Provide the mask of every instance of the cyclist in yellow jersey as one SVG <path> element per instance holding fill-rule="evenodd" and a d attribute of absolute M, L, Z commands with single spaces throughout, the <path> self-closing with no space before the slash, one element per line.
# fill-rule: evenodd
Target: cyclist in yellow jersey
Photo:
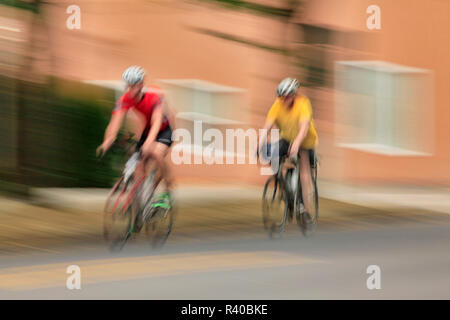
<path fill-rule="evenodd" d="M 264 129 L 269 130 L 275 126 L 279 127 L 281 138 L 278 145 L 279 149 L 279 158 L 287 155 L 290 157 L 300 157 L 300 180 L 302 187 L 302 195 L 308 218 L 311 206 L 312 184 L 311 180 L 310 159 L 314 157 L 314 150 L 318 143 L 318 137 L 312 116 L 312 109 L 309 99 L 305 96 L 298 93 L 299 84 L 297 80 L 292 78 L 287 78 L 282 80 L 277 89 L 277 98 L 270 109 L 266 119 Z"/>

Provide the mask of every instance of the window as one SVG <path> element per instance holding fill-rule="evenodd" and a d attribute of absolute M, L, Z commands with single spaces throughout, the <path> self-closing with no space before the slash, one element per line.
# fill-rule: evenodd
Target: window
<path fill-rule="evenodd" d="M 245 120 L 246 115 L 244 111 L 245 107 L 245 90 L 238 88 L 230 87 L 196 79 L 174 79 L 169 80 L 160 80 L 159 83 L 166 91 L 171 104 L 180 112 L 179 116 L 183 118 L 195 120 L 196 119 L 206 121 L 210 120 L 211 123 L 238 123 Z"/>
<path fill-rule="evenodd" d="M 251 112 L 246 111 L 245 95 L 246 91 L 242 89 L 217 84 L 197 79 L 172 79 L 168 80 L 160 80 L 159 83 L 167 94 L 170 103 L 177 111 L 177 126 L 188 130 L 193 138 L 192 145 L 185 143 L 175 147 L 180 148 L 185 152 L 191 152 L 195 154 L 201 150 L 191 147 L 195 144 L 201 144 L 202 150 L 210 143 L 199 139 L 194 139 L 195 127 L 195 121 L 201 121 L 202 131 L 211 128 L 218 129 L 225 137 L 226 129 L 239 128 L 244 128 L 248 126 L 246 123 Z M 221 154 L 225 150 L 219 150 Z"/>
<path fill-rule="evenodd" d="M 434 108 L 432 91 L 433 87 L 433 74 L 428 70 L 408 67 L 381 61 L 337 61 L 335 67 L 335 79 L 336 97 L 335 101 L 336 141 L 339 146 L 361 150 L 373 153 L 403 156 L 418 156 L 429 155 L 433 153 L 433 114 Z"/>

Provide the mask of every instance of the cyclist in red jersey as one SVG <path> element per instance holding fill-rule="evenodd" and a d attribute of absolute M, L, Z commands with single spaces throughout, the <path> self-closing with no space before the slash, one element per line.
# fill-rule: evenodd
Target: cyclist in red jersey
<path fill-rule="evenodd" d="M 97 152 L 104 154 L 111 146 L 115 140 L 126 115 L 129 114 L 133 124 L 135 133 L 141 139 L 136 147 L 142 151 L 144 165 L 137 168 L 137 174 L 143 174 L 148 163 L 147 159 L 151 157 L 155 160 L 161 171 L 162 178 L 166 180 L 166 192 L 162 195 L 161 199 L 171 204 L 172 200 L 170 191 L 173 185 L 173 181 L 166 156 L 172 143 L 172 132 L 171 123 L 174 123 L 174 117 L 168 108 L 163 96 L 154 92 L 147 92 L 143 90 L 144 86 L 145 71 L 141 68 L 137 66 L 133 66 L 125 70 L 122 77 L 127 86 L 127 90 L 116 103 L 112 113 L 111 119 L 106 129 L 103 143 L 98 147 Z"/>

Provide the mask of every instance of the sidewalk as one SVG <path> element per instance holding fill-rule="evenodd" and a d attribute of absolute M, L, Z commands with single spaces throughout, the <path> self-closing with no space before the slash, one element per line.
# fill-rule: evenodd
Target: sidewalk
<path fill-rule="evenodd" d="M 450 187 L 446 188 L 415 186 L 358 186 L 346 184 L 340 184 L 327 181 L 319 181 L 318 187 L 320 196 L 324 198 L 367 207 L 383 209 L 410 208 L 421 209 L 441 213 L 450 214 Z"/>
<path fill-rule="evenodd" d="M 13 254 L 24 251 L 31 252 L 55 252 L 66 246 L 76 245 L 87 246 L 103 243 L 103 210 L 109 189 L 56 189 L 32 189 L 33 200 L 27 202 L 0 196 L 0 254 Z M 176 218 L 173 234 L 169 241 L 202 241 L 207 237 L 227 239 L 238 234 L 252 237 L 256 231 L 260 235 L 262 231 L 260 202 L 261 192 L 260 188 L 217 186 L 184 186 L 177 189 L 175 194 L 176 208 Z"/>
<path fill-rule="evenodd" d="M 37 188 L 32 190 L 33 204 L 65 210 L 71 210 L 93 212 L 102 211 L 110 189 L 93 189 L 71 188 L 49 188 L 41 189 Z M 220 201 L 221 202 L 229 202 L 247 200 L 260 200 L 262 196 L 262 187 L 258 186 L 245 186 L 245 187 L 221 185 L 206 186 L 192 185 L 184 185 L 177 187 L 174 191 L 174 197 L 175 201 L 188 205 L 202 204 Z"/>
<path fill-rule="evenodd" d="M 319 181 L 318 186 L 320 198 L 342 202 L 355 205 L 386 210 L 413 208 L 441 213 L 450 214 L 450 188 L 438 188 L 407 186 L 355 186 L 327 181 Z M 67 189 L 49 188 L 47 189 L 34 189 L 32 193 L 34 197 L 35 204 L 65 210 L 102 211 L 109 189 Z M 190 205 L 201 203 L 218 202 L 229 202 L 247 200 L 253 201 L 260 200 L 262 196 L 263 186 L 247 185 L 249 186 L 219 185 L 202 186 L 196 185 L 181 185 L 175 191 L 175 199 L 179 202 Z"/>
<path fill-rule="evenodd" d="M 34 199 L 28 203 L 0 196 L 0 254 L 8 254 L 24 251 L 50 251 L 55 247 L 64 247 L 68 245 L 88 245 L 102 243 L 103 208 L 109 189 L 33 189 Z M 393 187 L 387 188 L 344 186 L 321 180 L 319 184 L 320 202 L 320 232 L 355 229 L 387 227 L 400 223 L 434 223 L 450 226 L 450 189 Z M 197 185 L 181 185 L 176 189 L 175 198 L 178 209 L 174 232 L 169 241 L 203 241 L 207 238 L 228 239 L 236 237 L 256 237 L 267 236 L 267 232 L 263 229 L 261 217 L 261 201 L 263 186 Z M 291 226 L 291 232 L 298 232 L 297 226 Z"/>

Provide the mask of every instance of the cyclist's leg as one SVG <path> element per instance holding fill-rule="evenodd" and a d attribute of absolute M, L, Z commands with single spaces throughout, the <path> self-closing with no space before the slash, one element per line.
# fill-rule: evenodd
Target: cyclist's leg
<path fill-rule="evenodd" d="M 167 190 L 171 190 L 173 185 L 173 179 L 172 172 L 170 169 L 169 157 L 168 159 L 167 155 L 170 147 L 172 143 L 172 130 L 170 126 L 159 133 L 156 139 L 156 143 L 155 150 L 157 152 L 157 156 L 159 160 L 158 164 L 161 169 L 161 178 L 165 179 L 166 185 Z"/>
<path fill-rule="evenodd" d="M 152 206 L 156 207 L 160 207 L 168 209 L 172 206 L 173 201 L 172 194 L 172 190 L 173 182 L 172 173 L 169 166 L 168 159 L 167 155 L 169 147 L 162 143 L 154 142 L 152 147 L 151 156 L 152 159 L 157 168 L 154 183 L 154 187 L 158 186 L 162 179 L 166 180 L 165 181 L 165 191 L 154 195 L 156 196 L 155 201 Z"/>
<path fill-rule="evenodd" d="M 158 142 L 154 142 L 154 144 L 151 153 L 152 159 L 154 159 L 160 171 L 157 177 L 157 182 L 163 179 L 165 180 L 167 189 L 171 189 L 173 184 L 173 180 L 172 173 L 169 166 L 169 161 L 166 156 L 168 152 L 169 148 L 168 146 L 162 143 Z"/>
<path fill-rule="evenodd" d="M 280 169 L 281 171 L 281 162 L 283 158 L 283 157 L 288 156 L 288 155 L 290 144 L 287 140 L 283 139 L 280 139 L 278 143 L 278 154 L 274 156 L 278 157 L 277 158 L 279 171 Z"/>
<path fill-rule="evenodd" d="M 282 157 L 287 155 L 290 146 L 289 142 L 284 139 L 280 139 L 279 141 L 272 142 L 268 142 L 265 147 L 261 149 L 262 155 L 263 157 L 272 161 L 280 160 Z"/>
<path fill-rule="evenodd" d="M 311 214 L 312 204 L 313 206 L 312 199 L 313 193 L 311 173 L 310 166 L 310 150 L 302 149 L 299 151 L 300 157 L 300 180 L 302 188 L 302 196 L 306 212 Z"/>
<path fill-rule="evenodd" d="M 168 151 L 172 143 L 172 131 L 170 126 L 165 129 L 159 133 L 151 149 L 151 156 L 154 160 L 159 170 L 158 175 L 155 181 L 155 185 L 159 184 L 159 183 L 163 178 L 165 181 L 166 191 L 162 195 L 163 200 L 167 200 L 170 202 L 172 202 L 171 192 L 173 184 L 173 179 L 172 172 L 170 168 L 169 158 L 167 157 Z"/>
<path fill-rule="evenodd" d="M 140 138 L 136 146 L 136 152 L 139 151 L 147 138 L 150 127 L 147 127 L 142 130 L 138 128 L 136 132 L 141 132 L 138 134 L 141 134 Z M 139 161 L 138 165 L 136 168 L 136 177 L 141 177 L 142 175 L 146 175 L 146 169 L 148 165 L 148 159 L 144 158 L 143 161 Z"/>
<path fill-rule="evenodd" d="M 290 144 L 287 140 L 283 139 L 280 139 L 278 147 L 279 148 L 278 153 L 278 157 L 281 159 L 283 157 L 288 155 Z"/>

